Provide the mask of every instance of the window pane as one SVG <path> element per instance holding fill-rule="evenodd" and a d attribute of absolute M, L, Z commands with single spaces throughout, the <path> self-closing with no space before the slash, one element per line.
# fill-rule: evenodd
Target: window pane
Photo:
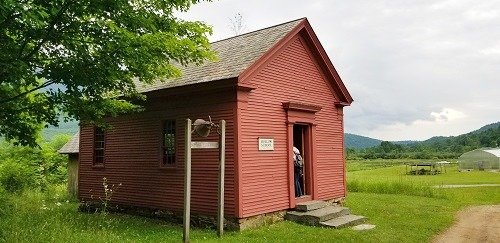
<path fill-rule="evenodd" d="M 104 159 L 105 151 L 104 152 L 105 146 L 105 133 L 103 129 L 98 127 L 96 127 L 94 133 L 94 164 L 102 164 L 104 163 Z"/>
<path fill-rule="evenodd" d="M 164 123 L 163 132 L 163 151 L 162 155 L 163 157 L 162 162 L 163 160 L 163 165 L 172 164 L 176 163 L 175 162 L 175 128 L 176 128 L 174 120 L 169 120 Z"/>

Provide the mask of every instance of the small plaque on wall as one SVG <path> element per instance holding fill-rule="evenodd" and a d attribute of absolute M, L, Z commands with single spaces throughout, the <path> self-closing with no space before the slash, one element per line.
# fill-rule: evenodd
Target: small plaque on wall
<path fill-rule="evenodd" d="M 274 139 L 272 138 L 258 138 L 258 150 L 261 151 L 273 151 L 274 149 Z"/>

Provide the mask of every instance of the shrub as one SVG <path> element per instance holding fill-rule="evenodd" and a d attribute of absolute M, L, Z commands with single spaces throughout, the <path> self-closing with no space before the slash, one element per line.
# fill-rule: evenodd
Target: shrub
<path fill-rule="evenodd" d="M 67 184 L 51 184 L 47 186 L 43 193 L 45 200 L 50 201 L 50 200 L 63 201 L 72 201 L 77 202 L 76 198 L 71 194 L 68 192 L 67 188 Z"/>
<path fill-rule="evenodd" d="M 56 151 L 63 147 L 71 138 L 72 136 L 68 134 L 58 134 L 54 136 L 48 143 L 51 148 Z"/>
<path fill-rule="evenodd" d="M 62 155 L 57 153 L 57 149 L 68 139 L 68 136 L 60 136 L 50 143 L 46 142 L 41 142 L 40 147 L 35 148 L 16 146 L 0 141 L 0 167 L 9 161 L 28 168 L 34 179 L 34 186 L 29 186 L 45 190 L 51 184 L 57 184 L 64 183 L 67 178 L 67 170 L 66 166 L 67 162 L 67 155 Z M 5 188 L 7 185 L 3 184 Z"/>
<path fill-rule="evenodd" d="M 10 211 L 10 206 L 8 203 L 7 193 L 2 185 L 0 183 L 0 240 L 1 242 L 4 238 L 6 233 L 3 229 L 5 229 L 5 226 L 8 222 L 4 219 L 8 218 L 8 215 Z"/>
<path fill-rule="evenodd" d="M 0 184 L 6 192 L 12 193 L 19 192 L 23 190 L 29 186 L 33 187 L 34 183 L 34 177 L 32 171 L 31 173 L 29 167 L 23 164 L 9 159 L 0 164 Z"/>
<path fill-rule="evenodd" d="M 37 186 L 42 189 L 46 189 L 49 184 L 57 184 L 64 183 L 67 178 L 67 170 L 66 165 L 68 161 L 67 156 L 59 154 L 52 148 L 44 144 L 40 153 L 41 154 L 40 158 L 30 161 L 29 163 L 35 170 L 36 178 L 37 182 Z"/>
<path fill-rule="evenodd" d="M 4 213 L 4 211 L 6 207 L 5 208 L 5 203 L 7 199 L 7 193 L 5 189 L 4 188 L 0 182 L 0 215 L 3 215 Z"/>

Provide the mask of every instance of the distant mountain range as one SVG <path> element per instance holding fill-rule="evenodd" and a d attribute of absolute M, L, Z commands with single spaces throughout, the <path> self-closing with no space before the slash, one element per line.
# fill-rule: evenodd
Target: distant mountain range
<path fill-rule="evenodd" d="M 366 148 L 378 146 L 383 140 L 368 137 L 349 133 L 345 133 L 345 143 L 347 148 Z M 69 122 L 61 122 L 59 127 L 52 127 L 47 128 L 42 131 L 42 138 L 49 140 L 54 136 L 61 133 L 68 134 L 72 135 L 78 131 L 78 121 L 71 121 Z M 443 136 L 436 136 L 423 141 L 413 141 L 409 140 L 405 141 L 390 141 L 393 143 L 406 145 L 418 143 L 432 143 L 442 141 L 454 137 L 454 136 L 447 137 Z M 500 127 L 500 121 L 495 123 L 489 124 L 482 127 L 467 134 L 479 133 L 487 130 L 492 128 L 496 128 Z"/>
<path fill-rule="evenodd" d="M 367 148 L 377 146 L 384 140 L 382 140 L 372 138 L 349 133 L 345 133 L 345 143 L 347 148 Z M 405 145 L 419 143 L 432 143 L 441 141 L 458 136 L 435 136 L 423 141 L 413 141 L 409 140 L 407 141 L 391 141 L 392 143 L 399 144 L 403 144 Z M 479 133 L 485 131 L 489 129 L 496 128 L 500 127 L 500 121 L 495 123 L 489 124 L 482 127 L 466 134 L 470 134 Z"/>
<path fill-rule="evenodd" d="M 49 127 L 42 130 L 41 135 L 43 139 L 47 140 L 51 140 L 55 135 L 60 134 L 67 134 L 71 135 L 75 134 L 78 130 L 79 129 L 79 125 L 78 121 L 71 121 L 65 122 L 61 121 L 58 127 L 50 126 Z"/>
<path fill-rule="evenodd" d="M 344 133 L 345 144 L 347 148 L 366 148 L 378 146 L 383 141 L 376 139 L 372 138 L 354 134 L 348 133 Z"/>

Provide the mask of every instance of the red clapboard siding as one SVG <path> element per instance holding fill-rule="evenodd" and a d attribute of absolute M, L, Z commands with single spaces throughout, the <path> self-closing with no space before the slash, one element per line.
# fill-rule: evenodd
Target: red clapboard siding
<path fill-rule="evenodd" d="M 234 118 L 235 96 L 234 89 L 225 89 L 214 92 L 205 92 L 201 95 L 152 95 L 146 104 L 146 110 L 140 113 L 109 119 L 110 129 L 106 130 L 105 168 L 92 168 L 92 157 L 93 128 L 88 126 L 81 127 L 79 181 L 79 197 L 83 200 L 98 200 L 103 197 L 103 177 L 107 178 L 109 184 L 122 184 L 112 196 L 112 201 L 120 204 L 178 211 L 183 210 L 184 148 L 184 126 L 186 118 L 195 119 L 199 118 L 208 119 L 209 114 L 214 122 L 224 119 L 227 123 L 226 130 L 225 213 L 229 216 L 235 216 L 235 211 L 234 131 Z M 192 150 L 192 193 L 191 206 L 192 212 L 210 215 L 216 214 L 217 204 L 218 150 Z M 176 119 L 176 165 L 171 168 L 160 168 L 160 151 L 163 121 L 169 119 Z M 202 140 L 216 141 L 218 136 L 215 130 L 208 138 L 201 139 L 193 136 L 193 141 Z"/>
<path fill-rule="evenodd" d="M 224 118 L 227 122 L 225 200 L 225 215 L 241 218 L 287 209 L 295 204 L 294 194 L 290 195 L 290 157 L 289 139 L 291 135 L 287 122 L 292 116 L 293 122 L 305 122 L 315 125 L 310 129 L 312 153 L 305 162 L 312 161 L 311 174 L 313 187 L 307 187 L 314 199 L 333 199 L 345 196 L 345 168 L 343 138 L 343 106 L 351 104 L 352 100 L 306 20 L 304 20 L 279 41 L 259 59 L 238 76 L 216 81 L 149 92 L 144 112 L 108 119 L 112 128 L 106 131 L 105 168 L 92 167 L 93 143 L 93 128 L 88 126 L 81 127 L 80 144 L 79 197 L 83 200 L 99 200 L 103 195 L 103 176 L 108 179 L 109 184 L 122 183 L 111 199 L 116 203 L 182 212 L 183 204 L 184 150 L 184 119 L 208 118 L 209 114 L 214 122 Z M 217 200 L 218 150 L 192 150 L 192 213 L 212 215 L 216 213 Z M 176 119 L 177 157 L 176 165 L 168 168 L 160 168 L 162 124 L 167 119 Z M 274 138 L 274 151 L 258 151 L 258 137 Z M 300 105 L 306 112 L 286 111 L 282 103 Z M 214 131 L 209 138 L 192 140 L 217 140 L 217 135 Z"/>
<path fill-rule="evenodd" d="M 241 110 L 241 139 L 240 184 L 241 216 L 246 217 L 289 208 L 288 167 L 287 128 L 286 124 L 287 116 L 281 103 L 288 102 L 304 103 L 323 107 L 315 116 L 316 128 L 316 173 L 314 177 L 317 184 L 316 199 L 331 199 L 345 196 L 344 176 L 343 141 L 343 131 L 342 116 L 333 103 L 337 100 L 333 94 L 329 83 L 325 78 L 304 40 L 297 35 L 287 44 L 253 77 L 247 82 L 257 88 L 249 93 L 247 107 Z M 274 138 L 275 151 L 258 151 L 258 137 L 270 137 Z"/>

